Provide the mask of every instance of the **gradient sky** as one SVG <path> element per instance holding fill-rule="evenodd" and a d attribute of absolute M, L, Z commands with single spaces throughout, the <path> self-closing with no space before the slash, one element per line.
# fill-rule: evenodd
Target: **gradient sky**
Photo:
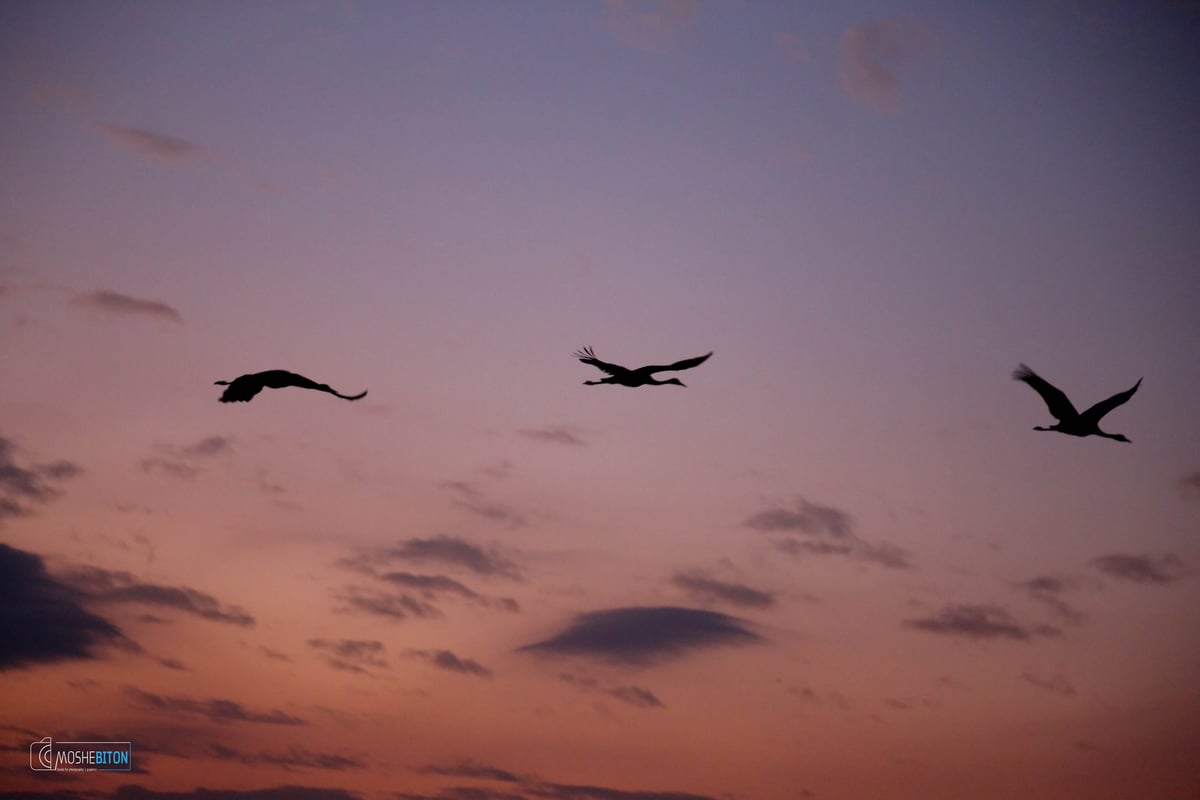
<path fill-rule="evenodd" d="M 667 800 L 1194 799 L 1200 796 L 1200 416 L 1200 93 L 1200 9 L 1185 2 L 662 2 L 5 2 L 0 21 L 0 786 L 48 798 L 235 798 L 335 800 Z M 1145 379 L 1137 395 L 1103 421 L 1132 444 L 1031 431 L 1052 421 L 1041 398 L 1010 375 L 1024 361 L 1084 407 Z M 136 773 L 32 773 L 28 743 L 43 737 L 132 741 Z M 582 345 L 630 367 L 716 353 L 677 387 L 581 386 L 600 374 L 569 356 Z M 264 392 L 248 405 L 220 405 L 213 381 L 279 367 L 368 397 L 354 404 L 299 389 Z"/>

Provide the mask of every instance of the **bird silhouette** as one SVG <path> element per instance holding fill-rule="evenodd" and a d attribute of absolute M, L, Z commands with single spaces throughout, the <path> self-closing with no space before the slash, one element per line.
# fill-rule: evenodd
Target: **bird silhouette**
<path fill-rule="evenodd" d="M 228 386 L 220 398 L 220 402 L 248 402 L 264 388 L 278 389 L 288 387 L 296 387 L 321 391 L 328 393 L 345 400 L 358 400 L 365 396 L 367 392 L 352 396 L 342 395 L 326 384 L 320 384 L 301 375 L 284 370 L 269 370 L 261 372 L 243 375 L 232 381 L 217 381 L 213 384 Z"/>
<path fill-rule="evenodd" d="M 598 381 L 585 381 L 584 385 L 608 384 L 635 387 L 646 385 L 663 385 L 670 384 L 685 386 L 683 382 L 676 378 L 659 380 L 654 377 L 654 373 L 665 371 L 677 371 L 693 368 L 703 363 L 711 356 L 712 352 L 702 356 L 679 361 L 669 365 L 651 365 L 633 369 L 601 361 L 595 355 L 591 347 L 586 347 L 572 354 L 582 362 L 597 367 L 609 376 Z"/>
<path fill-rule="evenodd" d="M 1013 374 L 1014 379 L 1025 382 L 1041 395 L 1051 414 L 1060 421 L 1049 427 L 1036 426 L 1033 430 L 1044 431 L 1055 431 L 1079 437 L 1095 435 L 1123 442 L 1131 442 L 1124 435 L 1107 433 L 1099 429 L 1098 422 L 1109 412 L 1128 401 L 1140 386 L 1142 378 L 1130 389 L 1112 396 L 1095 404 L 1082 413 L 1078 412 L 1064 393 L 1039 376 L 1024 364 L 1020 364 Z"/>

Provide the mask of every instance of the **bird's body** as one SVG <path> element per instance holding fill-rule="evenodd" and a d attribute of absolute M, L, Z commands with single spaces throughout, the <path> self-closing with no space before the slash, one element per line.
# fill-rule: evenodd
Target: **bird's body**
<path fill-rule="evenodd" d="M 1123 435 L 1107 433 L 1099 429 L 1098 422 L 1109 412 L 1128 401 L 1140 386 L 1141 379 L 1131 388 L 1097 403 L 1081 413 L 1077 412 L 1073 405 L 1063 392 L 1039 376 L 1023 363 L 1013 372 L 1013 378 L 1027 383 L 1044 399 L 1051 414 L 1060 421 L 1049 427 L 1037 426 L 1033 430 L 1044 431 L 1054 431 L 1080 437 L 1095 435 L 1123 442 L 1131 441 Z"/>
<path fill-rule="evenodd" d="M 342 395 L 327 385 L 317 383 L 301 375 L 284 370 L 270 370 L 262 372 L 243 375 L 232 381 L 216 381 L 214 385 L 223 385 L 228 386 L 220 398 L 220 402 L 248 402 L 264 388 L 278 389 L 288 387 L 296 387 L 321 391 L 334 395 L 345 400 L 358 400 L 365 396 L 367 392 L 352 396 Z"/>
<path fill-rule="evenodd" d="M 664 385 L 668 384 L 686 386 L 678 378 L 659 380 L 654 377 L 654 373 L 665 371 L 678 371 L 692 368 L 701 364 L 711 356 L 712 352 L 703 356 L 682 360 L 669 365 L 651 365 L 633 369 L 601 361 L 595 356 L 591 347 L 586 347 L 572 355 L 582 362 L 596 367 L 607 374 L 607 377 L 598 381 L 585 381 L 583 385 L 594 385 L 607 384 L 634 387 L 646 385 Z"/>

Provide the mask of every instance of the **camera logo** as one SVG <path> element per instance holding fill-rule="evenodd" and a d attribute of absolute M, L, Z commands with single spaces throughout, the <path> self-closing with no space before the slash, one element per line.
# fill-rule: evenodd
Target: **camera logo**
<path fill-rule="evenodd" d="M 29 745 L 30 768 L 35 771 L 58 771 L 81 772 L 106 771 L 132 771 L 131 742 L 59 742 L 55 744 L 49 735 Z"/>
<path fill-rule="evenodd" d="M 30 768 L 36 771 L 53 771 L 55 768 L 53 761 L 53 745 L 51 736 L 47 736 L 40 740 L 30 744 Z"/>

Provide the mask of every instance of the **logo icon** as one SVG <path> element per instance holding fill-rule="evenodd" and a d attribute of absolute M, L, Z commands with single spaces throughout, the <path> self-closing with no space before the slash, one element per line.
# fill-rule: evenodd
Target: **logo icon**
<path fill-rule="evenodd" d="M 51 736 L 47 736 L 40 740 L 30 744 L 30 768 L 36 771 L 53 771 L 55 768 L 53 762 L 53 746 Z"/>
<path fill-rule="evenodd" d="M 30 744 L 30 768 L 35 771 L 64 771 L 81 772 L 104 771 L 132 771 L 132 750 L 130 742 L 53 742 L 52 737 L 47 736 Z"/>

